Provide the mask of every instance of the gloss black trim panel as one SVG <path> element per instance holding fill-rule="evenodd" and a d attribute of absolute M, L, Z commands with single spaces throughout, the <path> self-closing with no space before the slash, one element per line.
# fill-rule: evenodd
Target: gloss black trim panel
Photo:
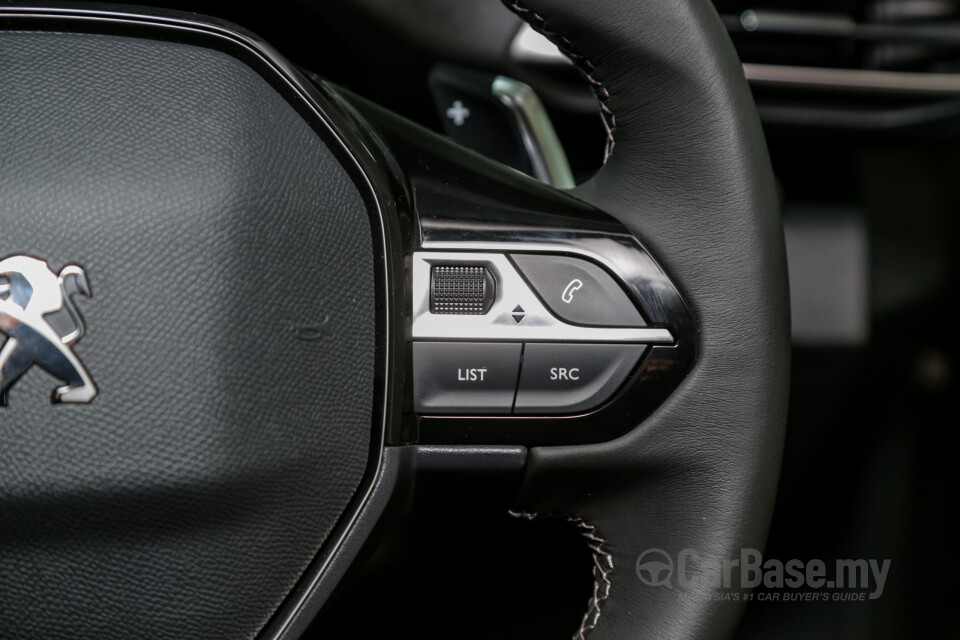
<path fill-rule="evenodd" d="M 369 140 L 384 167 L 390 168 L 399 208 L 407 213 L 411 227 L 406 235 L 407 287 L 411 288 L 412 259 L 416 252 L 456 252 L 468 260 L 471 253 L 546 253 L 590 260 L 614 274 L 644 316 L 648 327 L 666 329 L 673 338 L 671 344 L 653 344 L 620 390 L 601 407 L 575 415 L 540 417 L 513 416 L 417 415 L 408 400 L 403 432 L 394 434 L 400 441 L 439 444 L 521 444 L 531 446 L 603 442 L 625 434 L 661 405 L 691 370 L 697 354 L 697 330 L 693 315 L 674 284 L 642 243 L 614 218 L 566 194 L 472 152 L 342 89 L 328 87 L 329 92 L 339 94 L 357 119 L 357 128 L 369 130 Z M 414 379 L 408 354 L 406 380 Z M 413 317 L 412 294 L 406 312 Z M 408 320 L 408 344 L 414 340 Z"/>

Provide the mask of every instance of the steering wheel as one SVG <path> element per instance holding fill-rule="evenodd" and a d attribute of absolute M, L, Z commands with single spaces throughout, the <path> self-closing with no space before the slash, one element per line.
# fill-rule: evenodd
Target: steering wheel
<path fill-rule="evenodd" d="M 424 468 L 517 469 L 523 476 L 512 510 L 523 517 L 565 516 L 584 532 L 594 552 L 596 584 L 578 638 L 723 638 L 734 630 L 744 603 L 716 597 L 725 586 L 703 578 L 660 589 L 644 578 L 639 561 L 655 549 L 663 562 L 691 549 L 703 563 L 763 546 L 776 488 L 788 398 L 789 324 L 784 246 L 773 177 L 748 85 L 720 20 L 709 1 L 505 0 L 505 4 L 569 56 L 595 91 L 607 133 L 605 164 L 591 179 L 569 191 L 556 190 L 453 144 L 337 86 L 304 75 L 258 38 L 230 24 L 191 15 L 119 8 L 0 7 L 1 218 L 0 361 L 0 628 L 12 637 L 297 638 L 348 571 L 371 531 Z"/>

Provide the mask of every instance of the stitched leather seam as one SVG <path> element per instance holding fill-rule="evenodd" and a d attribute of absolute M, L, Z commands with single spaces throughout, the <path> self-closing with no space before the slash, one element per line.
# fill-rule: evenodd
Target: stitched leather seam
<path fill-rule="evenodd" d="M 600 104 L 601 116 L 606 133 L 606 139 L 603 162 L 606 163 L 613 150 L 615 142 L 614 134 L 616 130 L 616 118 L 608 104 L 610 96 L 610 92 L 603 83 L 594 76 L 596 69 L 595 65 L 588 59 L 576 51 L 572 41 L 560 32 L 551 30 L 547 26 L 547 20 L 541 14 L 520 5 L 519 0 L 502 0 L 506 6 L 527 22 L 533 29 L 546 37 L 558 47 L 562 53 L 572 61 L 591 86 Z"/>
<path fill-rule="evenodd" d="M 596 526 L 589 523 L 581 517 L 575 516 L 566 516 L 565 520 L 577 527 L 580 533 L 587 541 L 589 548 L 593 551 L 594 570 L 594 582 L 592 595 L 580 626 L 572 640 L 585 640 L 586 634 L 596 626 L 601 614 L 600 604 L 609 597 L 611 586 L 609 575 L 614 568 L 613 557 L 604 547 L 606 541 L 598 535 Z M 531 520 L 538 518 L 538 514 L 526 512 L 508 511 L 510 516 Z"/>

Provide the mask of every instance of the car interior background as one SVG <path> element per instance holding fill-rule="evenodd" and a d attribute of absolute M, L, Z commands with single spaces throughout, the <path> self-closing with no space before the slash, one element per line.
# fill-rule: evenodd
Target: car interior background
<path fill-rule="evenodd" d="M 951 578 L 960 568 L 952 548 L 957 536 L 960 478 L 952 458 L 957 441 L 956 341 L 949 312 L 957 290 L 957 214 L 960 209 L 960 3 L 881 0 L 747 2 L 724 0 L 716 2 L 751 79 L 781 194 L 789 261 L 794 349 L 790 412 L 784 467 L 766 555 L 785 558 L 878 556 L 893 559 L 888 591 L 881 600 L 864 603 L 773 603 L 748 607 L 738 638 L 957 636 L 960 628 L 950 614 Z M 530 84 L 547 108 L 576 180 L 596 171 L 603 159 L 604 132 L 593 93 L 572 66 L 549 55 L 518 55 L 515 42 L 523 24 L 495 2 L 381 2 L 366 0 L 318 7 L 307 1 L 290 3 L 291 19 L 256 24 L 302 65 L 441 133 L 452 131 L 445 112 L 455 92 L 475 96 L 499 74 Z M 420 516 L 407 533 L 389 536 L 371 559 L 365 581 L 343 599 L 328 624 L 345 624 L 373 602 L 401 613 L 429 594 L 431 616 L 421 614 L 418 635 L 444 635 L 466 616 L 473 621 L 468 637 L 567 637 L 579 622 L 590 587 L 590 559 L 575 531 L 559 523 L 516 522 L 496 512 L 451 514 L 447 510 Z M 493 157 L 521 166 L 505 115 L 480 131 L 460 134 L 460 140 Z M 581 585 L 564 584 L 556 557 L 583 566 Z M 521 613 L 508 605 L 520 597 L 526 603 Z M 808 79 L 792 69 L 811 70 Z"/>
<path fill-rule="evenodd" d="M 952 0 L 714 0 L 750 81 L 771 156 L 782 208 L 789 268 L 793 344 L 789 418 L 783 466 L 765 557 L 778 558 L 890 558 L 892 563 L 883 598 L 861 602 L 767 602 L 748 605 L 736 638 L 849 638 L 960 637 L 960 624 L 953 612 L 960 519 L 957 418 L 957 334 L 951 329 L 957 289 L 960 195 L 960 3 Z M 589 84 L 555 47 L 495 0 L 278 0 L 268 4 L 169 1 L 165 7 L 222 17 L 259 34 L 309 75 L 314 73 L 473 150 L 561 188 L 581 183 L 604 163 L 605 125 Z M 400 523 L 377 532 L 363 550 L 363 560 L 315 621 L 310 638 L 337 635 L 437 638 L 568 638 L 578 629 L 593 587 L 593 556 L 578 527 L 560 518 L 529 518 L 509 511 L 510 486 L 457 487 L 472 500 L 452 503 L 443 480 L 432 483 L 427 473 Z M 530 130 L 542 146 L 531 154 Z"/>

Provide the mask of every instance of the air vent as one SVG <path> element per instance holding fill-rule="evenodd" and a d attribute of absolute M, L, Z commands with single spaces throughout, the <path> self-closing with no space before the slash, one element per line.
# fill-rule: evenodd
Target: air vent
<path fill-rule="evenodd" d="M 936 135 L 960 133 L 960 0 L 766 0 L 761 6 L 750 0 L 714 0 L 742 61 L 745 75 L 752 85 L 760 116 L 765 125 L 841 130 L 880 131 L 927 128 Z M 514 60 L 533 65 L 570 65 L 568 61 L 550 42 L 523 25 L 510 48 Z M 595 110 L 595 102 L 591 94 L 580 109 Z"/>
<path fill-rule="evenodd" d="M 724 14 L 724 21 L 745 63 L 825 68 L 932 73 L 960 73 L 960 4 L 949 0 L 873 0 L 846 7 L 845 12 L 752 7 L 742 4 L 739 11 Z M 717 3 L 728 10 L 738 3 Z"/>
<path fill-rule="evenodd" d="M 936 73 L 960 73 L 960 3 L 943 0 L 879 0 L 870 4 L 866 13 L 866 22 L 884 36 L 876 39 L 873 46 L 867 49 L 864 61 L 865 67 L 874 69 Z"/>

